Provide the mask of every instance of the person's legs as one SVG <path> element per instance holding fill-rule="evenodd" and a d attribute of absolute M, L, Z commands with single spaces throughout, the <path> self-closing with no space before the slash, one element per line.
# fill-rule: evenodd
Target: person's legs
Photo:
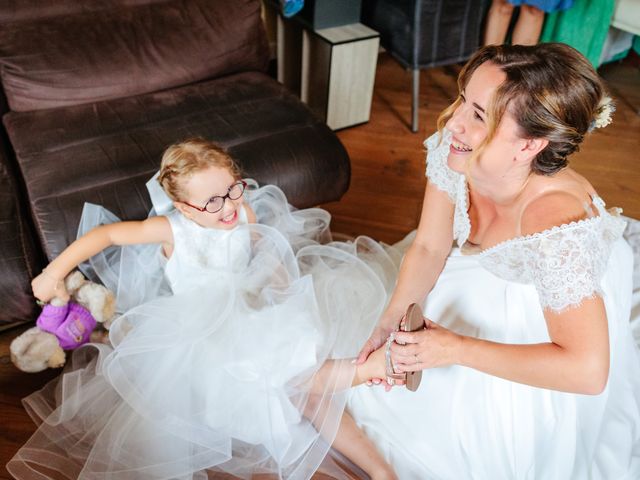
<path fill-rule="evenodd" d="M 346 411 L 342 417 L 339 428 L 333 443 L 333 447 L 365 471 L 370 476 L 372 480 L 385 480 L 398 479 L 391 466 L 385 461 L 373 443 L 356 424 L 352 417 Z"/>
<path fill-rule="evenodd" d="M 545 13 L 543 11 L 536 7 L 528 5 L 522 5 L 520 8 L 520 13 L 512 34 L 512 44 L 525 45 L 534 45 L 538 43 L 544 20 Z"/>
<path fill-rule="evenodd" d="M 492 4 L 488 13 L 484 36 L 484 45 L 498 45 L 504 43 L 514 8 L 507 0 L 493 0 Z"/>
<path fill-rule="evenodd" d="M 352 369 L 340 364 L 349 360 L 329 360 L 325 362 L 317 373 L 313 383 L 305 411 L 305 416 L 315 424 L 317 419 L 322 419 L 325 406 L 323 400 L 326 383 L 330 382 L 339 389 L 359 385 L 372 378 L 385 378 L 385 367 L 384 348 L 381 348 L 371 354 L 365 363 L 355 366 L 355 375 Z M 353 419 L 348 413 L 344 412 L 332 444 L 334 448 L 365 471 L 374 480 L 384 480 L 397 478 L 392 468 L 383 458 L 373 443 L 356 424 Z M 315 426 L 320 429 L 320 424 Z"/>

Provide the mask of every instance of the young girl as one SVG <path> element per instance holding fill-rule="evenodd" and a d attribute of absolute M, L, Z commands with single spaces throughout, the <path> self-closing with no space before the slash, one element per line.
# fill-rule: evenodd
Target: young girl
<path fill-rule="evenodd" d="M 100 207 L 86 206 L 81 231 L 89 224 L 109 223 L 86 232 L 57 257 L 32 282 L 34 294 L 41 301 L 67 296 L 62 279 L 79 264 L 91 258 L 93 272 L 117 293 L 121 315 L 109 330 L 113 348 L 94 344 L 74 352 L 70 371 L 57 382 L 54 405 L 47 389 L 28 398 L 25 405 L 44 423 L 7 466 L 18 479 L 56 471 L 69 478 L 206 478 L 206 469 L 222 470 L 241 477 L 270 472 L 286 478 L 310 478 L 327 455 L 330 443 L 374 478 L 396 478 L 391 469 L 344 410 L 347 388 L 371 378 L 384 377 L 384 362 L 379 353 L 358 368 L 349 360 L 380 314 L 392 281 L 377 273 L 362 259 L 381 250 L 374 242 L 322 245 L 316 241 L 326 235 L 329 217 L 322 209 L 293 210 L 277 187 L 265 187 L 251 194 L 258 217 L 274 226 L 256 224 L 256 213 L 243 199 L 247 185 L 230 157 L 216 145 L 199 138 L 171 146 L 164 154 L 158 180 L 175 210 L 140 221 L 115 223 Z M 129 246 L 108 250 L 111 245 Z"/>

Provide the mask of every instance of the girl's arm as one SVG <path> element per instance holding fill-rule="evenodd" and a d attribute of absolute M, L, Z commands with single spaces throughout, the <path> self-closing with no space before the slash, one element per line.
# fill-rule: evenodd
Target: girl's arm
<path fill-rule="evenodd" d="M 370 353 L 382 345 L 390 333 L 396 329 L 407 307 L 412 303 L 421 303 L 433 287 L 444 266 L 445 261 L 452 248 L 453 236 L 453 224 L 454 206 L 447 193 L 437 188 L 435 184 L 427 181 L 420 220 L 416 237 L 407 251 L 403 259 L 394 291 L 388 306 L 382 315 L 376 328 L 361 350 L 358 357 L 357 363 L 363 363 Z"/>
<path fill-rule="evenodd" d="M 55 259 L 50 263 L 42 273 L 33 279 L 32 286 L 34 296 L 40 300 L 45 302 L 56 296 L 66 299 L 68 295 L 65 289 L 63 281 L 67 274 L 84 261 L 108 247 L 112 245 L 121 245 L 147 243 L 153 243 L 172 244 L 173 238 L 172 231 L 168 219 L 162 215 L 142 221 L 120 222 L 96 227 L 70 245 Z"/>

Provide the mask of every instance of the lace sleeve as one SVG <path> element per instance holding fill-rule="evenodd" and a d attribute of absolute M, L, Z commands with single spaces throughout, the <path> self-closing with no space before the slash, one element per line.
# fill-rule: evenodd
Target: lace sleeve
<path fill-rule="evenodd" d="M 624 221 L 618 218 L 608 217 L 596 222 L 579 222 L 552 229 L 541 235 L 534 235 L 530 241 L 524 243 L 524 258 L 540 299 L 541 306 L 559 312 L 569 307 L 579 305 L 583 299 L 602 294 L 601 280 L 605 272 L 614 241 L 620 237 L 625 226 Z"/>
<path fill-rule="evenodd" d="M 451 140 L 451 133 L 443 129 L 443 138 L 439 144 L 440 136 L 437 131 L 423 143 L 428 150 L 427 159 L 426 175 L 430 181 L 434 184 L 441 190 L 447 193 L 451 200 L 455 203 L 457 194 L 460 174 L 453 171 L 448 167 L 447 162 Z"/>

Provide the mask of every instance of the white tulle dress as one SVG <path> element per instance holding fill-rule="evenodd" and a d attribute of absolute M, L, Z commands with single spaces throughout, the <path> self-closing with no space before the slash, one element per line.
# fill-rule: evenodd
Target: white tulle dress
<path fill-rule="evenodd" d="M 309 479 L 325 459 L 341 418 L 355 367 L 351 361 L 375 324 L 393 285 L 395 264 L 378 243 L 364 237 L 348 243 L 328 243 L 329 214 L 321 209 L 294 210 L 277 187 L 267 186 L 246 194 L 261 224 L 248 225 L 245 209 L 241 209 L 239 225 L 230 231 L 203 228 L 174 211 L 167 214 L 174 236 L 174 252 L 168 261 L 156 244 L 109 249 L 93 258 L 84 272 L 98 278 L 116 293 L 120 316 L 110 328 L 111 345 L 88 345 L 76 351 L 61 378 L 25 400 L 25 406 L 41 427 L 7 466 L 17 478 L 183 479 L 207 478 L 207 471 L 221 471 L 247 478 L 256 473 L 275 473 L 280 478 Z M 86 204 L 79 234 L 96 225 L 118 220 L 100 207 Z M 319 386 L 315 375 L 326 361 L 331 369 Z"/>
<path fill-rule="evenodd" d="M 427 317 L 458 333 L 504 343 L 525 344 L 549 341 L 542 306 L 558 311 L 577 305 L 584 299 L 597 294 L 604 299 L 609 325 L 610 351 L 610 378 L 603 394 L 592 396 L 565 393 L 522 385 L 456 365 L 424 371 L 420 388 L 414 393 L 396 387 L 389 394 L 379 389 L 356 388 L 347 405 L 350 412 L 392 463 L 401 479 L 487 479 L 602 480 L 640 478 L 640 362 L 630 327 L 633 255 L 622 235 L 626 221 L 606 210 L 600 197 L 593 197 L 594 217 L 525 237 L 516 238 L 479 253 L 469 246 L 468 192 L 465 177 L 449 169 L 447 162 L 450 138 L 447 132 L 440 146 L 436 134 L 424 142 L 428 149 L 427 177 L 447 194 L 455 205 L 454 234 L 458 245 L 452 251 L 435 286 L 423 306 Z"/>

